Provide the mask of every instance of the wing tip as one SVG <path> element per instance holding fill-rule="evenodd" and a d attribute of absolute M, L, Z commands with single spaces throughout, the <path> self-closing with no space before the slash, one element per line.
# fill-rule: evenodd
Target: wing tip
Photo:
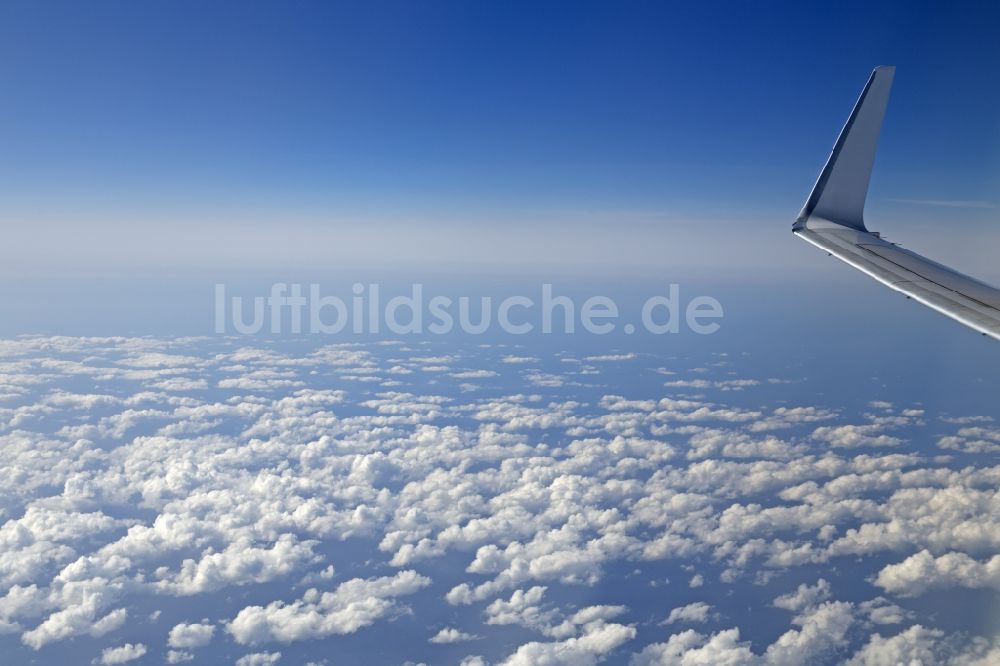
<path fill-rule="evenodd" d="M 793 231 L 803 228 L 814 214 L 832 223 L 866 232 L 863 213 L 879 135 L 896 69 L 894 65 L 879 65 L 874 68 L 835 144 L 807 200 L 793 226 Z"/>

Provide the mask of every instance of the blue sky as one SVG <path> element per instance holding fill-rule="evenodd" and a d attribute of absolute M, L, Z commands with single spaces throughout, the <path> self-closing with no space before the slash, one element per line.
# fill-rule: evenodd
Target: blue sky
<path fill-rule="evenodd" d="M 107 3 L 89 5 L 24 2 L 0 8 L 0 146 L 0 193 L 10 244 L 4 255 L 6 270 L 99 272 L 112 266 L 216 269 L 338 262 L 416 268 L 488 258 L 501 265 L 523 262 L 533 246 L 564 242 L 563 261 L 586 266 L 615 238 L 609 265 L 658 262 L 650 246 L 688 247 L 661 260 L 715 268 L 734 261 L 714 230 L 728 230 L 748 269 L 763 270 L 774 261 L 759 261 L 772 239 L 790 240 L 787 230 L 872 65 L 899 66 L 868 209 L 883 229 L 925 232 L 944 217 L 959 232 L 993 227 L 1000 160 L 1000 92 L 991 84 L 1000 62 L 994 31 L 999 11 L 989 3 L 839 3 L 823 7 L 800 3 L 582 3 L 572 11 L 553 3 L 304 3 L 291 9 L 278 3 Z M 993 261 L 945 243 L 944 253 L 988 270 Z M 927 205 L 912 201 L 973 202 L 972 206 Z"/>

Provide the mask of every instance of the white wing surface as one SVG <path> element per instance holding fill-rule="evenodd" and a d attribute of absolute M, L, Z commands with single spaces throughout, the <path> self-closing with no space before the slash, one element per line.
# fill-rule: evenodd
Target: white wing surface
<path fill-rule="evenodd" d="M 888 100 L 895 67 L 878 67 L 872 73 L 837 141 L 834 148 L 793 228 L 796 235 L 897 291 L 985 335 L 1000 339 L 1000 290 L 882 239 L 877 233 L 869 232 L 865 225 L 863 211 L 880 131 Z"/>

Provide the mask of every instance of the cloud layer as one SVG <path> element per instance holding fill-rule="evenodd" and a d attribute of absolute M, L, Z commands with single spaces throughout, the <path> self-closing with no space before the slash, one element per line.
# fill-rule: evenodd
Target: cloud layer
<path fill-rule="evenodd" d="M 960 643 L 912 603 L 932 590 L 1000 590 L 1000 473 L 989 415 L 936 416 L 919 407 L 876 402 L 849 416 L 835 405 L 752 399 L 762 385 L 779 391 L 786 380 L 740 376 L 724 356 L 700 367 L 626 350 L 582 357 L 482 346 L 435 348 L 381 343 L 294 348 L 289 342 L 251 345 L 224 339 L 25 338 L 0 342 L 0 433 L 6 458 L 0 470 L 0 631 L 16 648 L 42 657 L 70 638 L 93 641 L 95 663 L 123 663 L 150 655 L 177 664 L 220 649 L 247 663 L 277 663 L 285 646 L 316 645 L 390 622 L 420 626 L 413 652 L 467 650 L 468 663 L 587 664 L 610 658 L 640 664 L 746 664 L 949 662 L 971 664 L 997 653 L 989 635 Z M 159 630 L 159 643 L 135 630 L 149 604 L 188 612 Z M 784 631 L 759 640 L 757 613 L 786 623 Z M 641 395 L 620 378 L 619 368 L 646 373 Z M 912 445 L 930 422 L 939 436 L 929 448 Z M 519 637 L 513 649 L 499 635 Z"/>

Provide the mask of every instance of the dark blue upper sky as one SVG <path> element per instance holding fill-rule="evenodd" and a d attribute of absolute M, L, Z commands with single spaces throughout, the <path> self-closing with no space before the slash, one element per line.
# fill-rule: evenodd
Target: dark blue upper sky
<path fill-rule="evenodd" d="M 544 210 L 565 216 L 595 210 L 626 217 L 652 211 L 654 220 L 771 216 L 782 223 L 793 218 L 872 66 L 893 63 L 899 67 L 869 206 L 886 208 L 885 217 L 933 218 L 941 212 L 896 199 L 967 201 L 976 205 L 945 207 L 949 216 L 974 223 L 993 217 L 1000 170 L 999 8 L 993 3 L 780 3 L 776 2 L 608 3 L 430 2 L 368 3 L 119 2 L 85 3 L 13 2 L 0 7 L 0 186 L 6 226 L 101 224 L 204 226 L 266 211 L 320 226 L 345 213 L 390 224 L 457 214 L 464 225 L 495 226 L 500 214 L 512 225 Z"/>

